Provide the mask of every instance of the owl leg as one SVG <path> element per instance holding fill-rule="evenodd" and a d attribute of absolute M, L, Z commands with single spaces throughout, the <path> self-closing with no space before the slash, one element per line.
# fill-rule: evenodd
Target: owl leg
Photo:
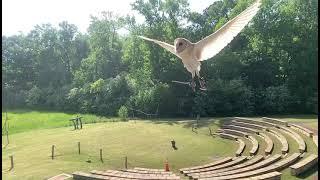
<path fill-rule="evenodd" d="M 195 74 L 195 72 L 192 72 L 192 76 L 191 85 L 192 90 L 195 92 L 195 90 L 196 84 L 194 80 Z"/>
<path fill-rule="evenodd" d="M 200 89 L 203 90 L 207 90 L 204 78 L 200 76 L 200 71 L 196 71 L 196 72 L 200 86 Z"/>

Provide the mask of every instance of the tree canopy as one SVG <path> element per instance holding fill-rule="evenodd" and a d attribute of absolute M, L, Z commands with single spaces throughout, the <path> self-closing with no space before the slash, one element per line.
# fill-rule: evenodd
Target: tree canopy
<path fill-rule="evenodd" d="M 317 113 L 318 45 L 318 0 L 263 0 L 261 9 L 248 26 L 225 48 L 216 56 L 202 63 L 202 73 L 207 81 L 208 91 L 195 93 L 188 87 L 170 82 L 173 80 L 188 81 L 190 76 L 178 58 L 155 44 L 149 43 L 137 37 L 137 34 L 171 43 L 178 37 L 183 37 L 195 42 L 212 33 L 251 4 L 254 0 L 223 0 L 214 2 L 201 13 L 191 11 L 187 0 L 137 0 L 130 6 L 145 18 L 145 23 L 137 24 L 134 16 L 121 17 L 109 12 L 104 12 L 98 17 L 92 17 L 87 33 L 80 33 L 75 25 L 64 21 L 56 28 L 49 24 L 36 25 L 30 33 L 10 36 L 2 36 L 2 105 L 15 108 L 26 107 L 93 113 L 111 116 L 117 115 L 120 109 L 137 109 L 151 114 L 156 113 L 163 117 L 192 116 L 199 113 L 203 116 L 250 115 L 301 113 Z M 129 35 L 118 34 L 120 29 L 128 29 Z"/>

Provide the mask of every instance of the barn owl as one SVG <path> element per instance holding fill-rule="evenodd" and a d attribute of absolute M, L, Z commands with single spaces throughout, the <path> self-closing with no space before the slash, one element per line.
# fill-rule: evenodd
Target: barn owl
<path fill-rule="evenodd" d="M 195 43 L 190 42 L 188 39 L 182 38 L 176 38 L 173 45 L 160 41 L 141 36 L 138 36 L 145 40 L 153 42 L 159 45 L 175 55 L 182 60 L 184 67 L 192 74 L 191 86 L 194 91 L 196 85 L 194 79 L 195 75 L 197 75 L 201 90 L 206 90 L 204 79 L 200 76 L 201 62 L 202 61 L 209 59 L 213 57 L 217 54 L 235 38 L 240 32 L 249 22 L 253 18 L 260 8 L 261 0 L 257 0 L 250 6 L 238 15 L 229 21 L 215 32 L 212 34 Z"/>

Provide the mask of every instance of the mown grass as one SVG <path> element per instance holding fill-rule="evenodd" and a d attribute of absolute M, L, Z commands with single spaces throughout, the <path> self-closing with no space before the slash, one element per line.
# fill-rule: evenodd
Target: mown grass
<path fill-rule="evenodd" d="M 155 123 L 148 121 L 139 121 L 135 122 L 131 121 L 129 122 L 115 122 L 92 124 L 87 125 L 81 130 L 74 131 L 67 127 L 53 129 L 37 130 L 14 134 L 10 136 L 10 144 L 4 149 L 2 153 L 3 172 L 2 177 L 5 179 L 43 179 L 64 172 L 70 173 L 80 170 L 87 171 L 95 169 L 105 170 L 109 168 L 116 169 L 124 167 L 124 156 L 128 156 L 129 167 L 140 166 L 140 167 L 163 168 L 164 160 L 168 157 L 170 168 L 177 172 L 179 168 L 207 163 L 220 157 L 233 156 L 238 146 L 234 142 L 216 137 L 209 136 L 205 127 L 199 128 L 197 134 L 185 127 L 185 123 Z M 7 171 L 10 166 L 9 155 L 14 155 L 15 163 L 15 167 L 13 171 Z M 50 157 L 52 144 L 56 146 L 56 152 L 58 156 L 52 161 Z M 172 149 L 170 142 L 173 138 L 176 142 L 177 150 Z M 103 149 L 103 164 L 99 159 L 99 148 Z M 77 148 L 77 142 L 81 142 L 81 155 L 78 155 Z M 86 162 L 89 158 L 92 162 L 90 163 Z"/>
<path fill-rule="evenodd" d="M 74 130 L 69 119 L 73 118 L 78 114 L 74 114 L 55 112 L 22 110 L 8 111 L 9 123 L 10 143 L 7 147 L 2 149 L 2 179 L 44 179 L 64 172 L 69 173 L 80 170 L 87 172 L 94 169 L 100 170 L 111 169 L 118 169 L 124 167 L 124 156 L 128 156 L 128 162 L 129 168 L 136 166 L 154 168 L 163 168 L 163 163 L 168 157 L 170 168 L 177 173 L 179 168 L 203 164 L 214 160 L 221 157 L 233 156 L 238 147 L 238 143 L 215 136 L 209 136 L 209 126 L 214 133 L 220 126 L 224 122 L 225 118 L 202 118 L 199 122 L 196 132 L 191 131 L 192 127 L 197 122 L 184 119 L 159 119 L 151 121 L 143 120 L 138 120 L 126 122 L 121 122 L 116 118 L 109 118 L 86 114 L 82 115 L 85 123 L 105 122 L 94 124 L 85 124 L 83 130 Z M 312 115 L 304 115 L 302 116 L 282 116 L 276 117 L 287 121 L 318 125 L 317 117 Z M 287 169 L 283 171 L 282 179 L 311 179 L 318 172 L 314 168 L 303 175 L 297 178 L 290 175 L 290 171 Z M 317 153 L 317 148 L 314 144 L 311 139 L 299 133 L 306 141 L 308 149 L 307 154 L 312 153 Z M 298 145 L 289 135 L 281 133 L 288 139 L 290 154 L 297 151 Z M 258 155 L 264 153 L 265 143 L 261 138 L 256 137 L 260 144 Z M 280 152 L 281 145 L 274 137 L 270 136 L 276 143 L 272 154 Z M 14 156 L 15 167 L 12 171 L 8 171 L 10 164 L 9 158 L 10 154 Z M 51 147 L 53 144 L 56 148 L 56 155 L 54 160 L 51 160 Z M 170 142 L 173 138 L 176 142 L 177 150 L 172 149 Z M 103 149 L 103 164 L 99 158 L 99 149 Z M 77 146 L 77 142 L 81 142 L 81 155 L 78 154 Z M 245 148 L 244 155 L 249 155 L 250 145 Z M 1 139 L 6 142 L 5 135 Z M 4 113 L 2 113 L 2 120 L 4 120 Z M 90 159 L 91 163 L 85 162 Z M 246 144 L 250 144 L 249 140 Z"/>
<path fill-rule="evenodd" d="M 7 113 L 7 118 L 8 118 L 7 122 L 9 123 L 8 128 L 10 134 L 28 131 L 36 129 L 43 129 L 63 127 L 69 126 L 73 126 L 72 122 L 68 120 L 76 117 L 77 115 L 83 117 L 82 119 L 83 123 L 94 123 L 101 122 L 116 121 L 120 120 L 116 118 L 111 118 L 93 115 L 91 114 L 76 114 L 57 112 L 40 111 L 24 110 L 12 110 Z M 6 117 L 6 113 L 2 111 L 2 126 L 3 128 Z"/>

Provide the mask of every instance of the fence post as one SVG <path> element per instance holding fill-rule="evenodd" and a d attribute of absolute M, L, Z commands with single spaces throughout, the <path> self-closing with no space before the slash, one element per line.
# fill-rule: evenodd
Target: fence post
<path fill-rule="evenodd" d="M 100 149 L 100 158 L 101 162 L 103 162 L 102 153 L 102 149 Z"/>
<path fill-rule="evenodd" d="M 197 114 L 196 123 L 198 129 L 199 125 L 199 123 L 198 125 L 200 118 L 200 114 Z"/>
<path fill-rule="evenodd" d="M 80 154 L 80 142 L 78 142 L 78 154 Z"/>
<path fill-rule="evenodd" d="M 82 128 L 82 122 L 81 118 L 83 117 L 79 117 L 80 127 L 81 130 Z"/>
<path fill-rule="evenodd" d="M 127 156 L 125 156 L 125 169 L 127 169 Z"/>
<path fill-rule="evenodd" d="M 54 158 L 54 147 L 56 146 L 52 145 L 52 151 L 51 156 L 53 160 Z"/>
<path fill-rule="evenodd" d="M 13 155 L 10 156 L 11 166 L 9 170 L 12 170 L 14 168 Z"/>

